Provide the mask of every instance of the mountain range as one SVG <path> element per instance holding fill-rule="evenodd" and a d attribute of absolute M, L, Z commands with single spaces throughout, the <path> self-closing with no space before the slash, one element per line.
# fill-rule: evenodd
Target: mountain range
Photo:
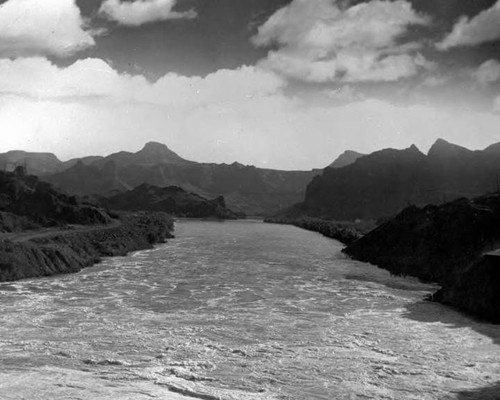
<path fill-rule="evenodd" d="M 152 142 L 148 143 L 138 152 L 118 152 L 105 157 L 88 157 L 61 162 L 52 153 L 31 153 L 16 151 L 0 154 L 0 165 L 22 164 L 32 173 L 73 195 L 89 195 L 108 198 L 131 190 L 145 184 L 161 187 L 175 186 L 205 198 L 224 196 L 228 208 L 249 215 L 309 216 L 337 220 L 372 220 L 390 217 L 409 205 L 439 204 L 461 197 L 470 198 L 498 190 L 500 186 L 500 143 L 475 151 L 438 139 L 425 155 L 415 145 L 403 150 L 385 149 L 366 155 L 352 151 L 346 151 L 324 170 L 298 171 L 283 171 L 258 168 L 237 163 L 229 164 L 199 163 L 182 158 L 163 144 Z"/>
<path fill-rule="evenodd" d="M 415 145 L 403 150 L 385 149 L 356 159 L 353 163 L 341 168 L 326 168 L 321 175 L 316 176 L 307 187 L 304 201 L 292 209 L 290 213 L 307 215 L 338 220 L 375 219 L 392 216 L 409 205 L 439 204 L 462 197 L 469 198 L 500 190 L 500 144 L 495 144 L 483 150 L 473 151 L 438 138 L 427 154 L 422 153 Z"/>
<path fill-rule="evenodd" d="M 86 166 L 104 157 L 96 156 L 92 156 L 72 159 L 64 162 L 58 159 L 57 156 L 51 153 L 45 153 L 29 152 L 18 150 L 15 150 L 0 154 L 0 168 L 4 171 L 12 171 L 18 166 L 22 166 L 28 171 L 33 174 L 41 177 L 62 171 L 73 166 L 78 162 L 83 162 Z"/>
<path fill-rule="evenodd" d="M 149 141 L 139 152 L 118 152 L 105 157 L 89 157 L 62 162 L 52 153 L 32 153 L 17 151 L 0 154 L 0 166 L 24 165 L 30 173 L 40 176 L 45 180 L 73 195 L 113 196 L 119 193 L 131 190 L 145 183 L 160 187 L 177 186 L 206 198 L 214 198 L 223 195 L 228 207 L 236 212 L 242 212 L 248 215 L 270 215 L 304 199 L 306 185 L 322 170 L 300 171 L 283 171 L 257 168 L 253 166 L 245 166 L 239 163 L 225 164 L 201 163 L 185 160 L 163 144 Z"/>

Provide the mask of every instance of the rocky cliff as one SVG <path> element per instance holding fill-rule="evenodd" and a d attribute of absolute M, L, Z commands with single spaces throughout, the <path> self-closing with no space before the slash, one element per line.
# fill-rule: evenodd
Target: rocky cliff
<path fill-rule="evenodd" d="M 455 275 L 454 280 L 449 283 L 444 284 L 442 289 L 433 295 L 433 300 L 445 304 L 453 306 L 495 323 L 500 324 L 500 254 L 492 255 L 486 254 L 473 263 L 461 273 Z"/>
<path fill-rule="evenodd" d="M 36 176 L 26 175 L 23 167 L 19 167 L 13 172 L 0 172 L 0 210 L 3 214 L 1 220 L 5 223 L 0 226 L 0 231 L 4 230 L 9 231 L 8 227 L 12 228 L 20 224 L 22 229 L 26 228 L 25 224 L 21 224 L 23 218 L 36 225 L 45 226 L 71 224 L 101 224 L 110 222 L 111 218 L 106 212 L 95 205 L 83 202 L 73 196 L 69 196 L 58 191 L 49 184 L 39 180 Z"/>
<path fill-rule="evenodd" d="M 500 279 L 498 258 L 485 254 L 500 247 L 500 194 L 492 194 L 479 197 L 473 200 L 461 199 L 438 206 L 429 205 L 423 208 L 412 206 L 407 208 L 395 217 L 347 247 L 344 251 L 349 255 L 359 260 L 375 264 L 396 274 L 414 276 L 427 281 L 434 281 L 442 284 L 442 290 L 436 294 L 435 299 L 500 323 Z"/>
<path fill-rule="evenodd" d="M 326 168 L 321 175 L 315 177 L 307 188 L 304 201 L 291 211 L 305 215 L 337 220 L 376 219 L 392 216 L 411 204 L 422 206 L 428 204 L 439 204 L 462 197 L 474 197 L 497 189 L 500 185 L 500 153 L 494 144 L 483 151 L 472 151 L 440 139 L 432 146 L 427 155 L 419 151 L 415 146 L 402 150 L 387 149 L 359 158 L 353 163 L 342 168 Z"/>

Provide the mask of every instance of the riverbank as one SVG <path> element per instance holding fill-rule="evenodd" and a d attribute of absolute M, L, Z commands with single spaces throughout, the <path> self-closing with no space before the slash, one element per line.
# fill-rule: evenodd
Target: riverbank
<path fill-rule="evenodd" d="M 33 231 L 3 236 L 0 240 L 0 281 L 12 281 L 21 279 L 77 272 L 84 268 L 99 262 L 102 257 L 126 255 L 128 252 L 152 248 L 154 244 L 163 242 L 168 238 L 172 237 L 174 227 L 172 218 L 164 213 L 141 213 L 122 214 L 119 219 L 112 223 L 107 225 L 86 226 L 74 229 Z"/>
<path fill-rule="evenodd" d="M 339 222 L 310 217 L 288 218 L 272 217 L 264 219 L 264 223 L 284 224 L 296 226 L 303 229 L 320 233 L 325 236 L 339 241 L 344 244 L 348 245 L 356 241 L 373 228 L 373 224 L 364 223 Z"/>
<path fill-rule="evenodd" d="M 500 247 L 500 194 L 491 194 L 471 200 L 461 199 L 438 206 L 427 206 L 423 208 L 412 206 L 407 208 L 394 218 L 353 243 L 344 250 L 346 254 L 360 261 L 369 262 L 387 270 L 396 275 L 413 276 L 425 281 L 439 283 L 443 288 L 432 296 L 433 300 L 446 304 L 495 323 L 500 323 L 500 257 L 489 254 Z"/>

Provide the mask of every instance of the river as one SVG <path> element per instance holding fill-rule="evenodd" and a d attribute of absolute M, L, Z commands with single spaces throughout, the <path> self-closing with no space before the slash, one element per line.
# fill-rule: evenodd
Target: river
<path fill-rule="evenodd" d="M 437 287 L 413 280 L 390 276 L 386 271 L 346 258 L 341 252 L 340 243 L 292 226 L 274 225 L 253 221 L 213 222 L 181 221 L 176 224 L 176 238 L 151 250 L 106 260 L 77 274 L 0 284 L 0 399 L 86 400 L 109 399 L 240 399 L 244 400 L 263 399 L 500 399 L 500 327 L 476 321 L 452 309 L 422 300 Z"/>

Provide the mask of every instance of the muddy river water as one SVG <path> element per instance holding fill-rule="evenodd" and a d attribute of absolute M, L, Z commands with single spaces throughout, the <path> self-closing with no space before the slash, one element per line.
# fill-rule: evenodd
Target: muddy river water
<path fill-rule="evenodd" d="M 211 222 L 181 221 L 176 223 L 176 238 L 151 250 L 106 260 L 77 274 L 0 284 L 0 399 L 41 399 L 46 400 L 79 399 L 244 399 L 500 399 L 500 327 L 474 320 L 450 308 L 422 300 L 437 287 L 413 280 L 395 277 L 377 267 L 347 259 L 341 252 L 340 243 L 294 227 L 265 224 L 255 221 Z"/>

